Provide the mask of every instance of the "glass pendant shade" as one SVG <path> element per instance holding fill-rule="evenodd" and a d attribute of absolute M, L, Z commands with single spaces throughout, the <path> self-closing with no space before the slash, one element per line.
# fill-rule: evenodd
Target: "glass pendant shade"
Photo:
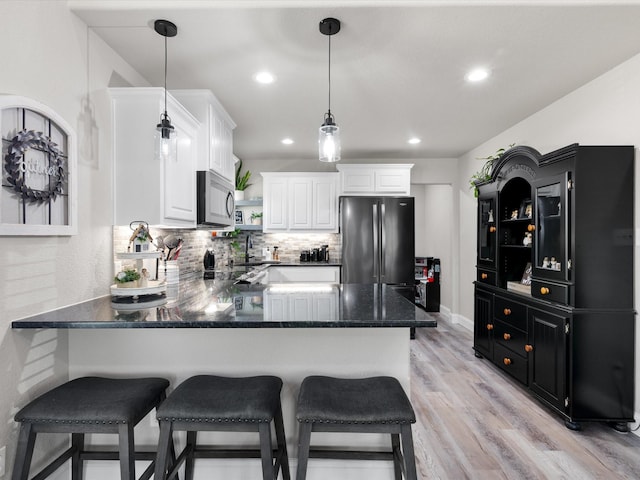
<path fill-rule="evenodd" d="M 327 120 L 319 129 L 319 161 L 331 163 L 340 161 L 341 157 L 341 148 L 339 127 L 334 123 Z"/>
<path fill-rule="evenodd" d="M 157 125 L 155 136 L 155 141 L 157 150 L 157 154 L 160 159 L 164 161 L 173 160 L 177 160 L 177 133 L 171 123 L 165 111 L 161 119 L 161 123 Z"/>
<path fill-rule="evenodd" d="M 328 37 L 329 54 L 328 71 L 328 110 L 324 117 L 324 122 L 319 129 L 319 138 L 318 142 L 319 148 L 319 160 L 322 162 L 332 163 L 340 161 L 341 157 L 341 147 L 339 126 L 338 128 L 331 113 L 331 37 L 340 31 L 340 21 L 334 18 L 326 18 L 321 21 L 319 26 L 320 32 Z"/>
<path fill-rule="evenodd" d="M 154 22 L 154 28 L 157 33 L 164 37 L 164 112 L 162 113 L 160 123 L 156 125 L 155 140 L 157 157 L 162 161 L 177 160 L 177 134 L 173 126 L 167 113 L 167 38 L 177 36 L 177 26 L 168 20 L 159 19 Z"/>

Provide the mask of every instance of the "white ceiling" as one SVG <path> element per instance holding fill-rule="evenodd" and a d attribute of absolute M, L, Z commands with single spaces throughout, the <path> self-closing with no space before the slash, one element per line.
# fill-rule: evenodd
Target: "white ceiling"
<path fill-rule="evenodd" d="M 164 85 L 164 39 L 153 30 L 154 19 L 165 18 L 177 24 L 178 36 L 168 39 L 168 89 L 203 88 L 212 90 L 238 125 L 234 134 L 234 152 L 242 159 L 317 159 L 317 132 L 327 108 L 328 38 L 320 33 L 317 26 L 324 17 L 340 18 L 343 29 L 331 39 L 331 109 L 341 130 L 343 159 L 457 157 L 640 52 L 640 1 L 520 1 L 354 0 L 348 1 L 224 0 L 69 0 L 70 8 L 155 87 Z M 477 66 L 489 67 L 492 76 L 483 84 L 469 84 L 463 79 L 468 70 Z M 278 76 L 273 85 L 257 85 L 252 79 L 253 74 L 265 68 Z M 423 140 L 418 146 L 406 143 L 411 135 Z M 286 136 L 294 139 L 294 145 L 284 146 L 279 141 Z"/>

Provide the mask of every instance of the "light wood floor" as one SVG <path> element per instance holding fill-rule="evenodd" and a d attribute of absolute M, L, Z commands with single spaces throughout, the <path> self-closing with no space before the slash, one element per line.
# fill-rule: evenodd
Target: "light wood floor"
<path fill-rule="evenodd" d="M 417 329 L 416 339 L 411 342 L 411 397 L 418 419 L 413 431 L 420 479 L 640 479 L 640 437 L 631 433 L 621 434 L 602 423 L 584 423 L 582 432 L 569 431 L 561 418 L 536 400 L 486 360 L 476 358 L 472 349 L 472 333 L 458 325 L 453 325 L 438 314 L 438 327 Z"/>

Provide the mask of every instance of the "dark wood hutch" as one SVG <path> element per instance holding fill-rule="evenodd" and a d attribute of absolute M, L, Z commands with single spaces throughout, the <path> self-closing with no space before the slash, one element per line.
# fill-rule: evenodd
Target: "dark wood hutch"
<path fill-rule="evenodd" d="M 478 184 L 478 221 L 477 276 L 475 283 L 475 313 L 474 349 L 477 357 L 488 359 L 510 375 L 539 399 L 564 417 L 567 427 L 578 430 L 582 421 L 607 421 L 618 430 L 627 431 L 634 414 L 634 362 L 635 314 L 633 306 L 634 147 L 630 146 L 582 146 L 575 144 L 544 155 L 529 147 L 517 146 L 507 151 L 495 162 L 490 180 Z"/>

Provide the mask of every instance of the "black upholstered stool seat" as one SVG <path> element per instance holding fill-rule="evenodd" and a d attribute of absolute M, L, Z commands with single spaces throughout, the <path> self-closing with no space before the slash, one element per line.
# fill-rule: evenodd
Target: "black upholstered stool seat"
<path fill-rule="evenodd" d="M 126 480 L 135 479 L 135 459 L 154 459 L 155 452 L 136 453 L 134 449 L 133 428 L 141 420 L 165 398 L 165 391 L 170 382 L 163 378 L 133 378 L 121 379 L 98 377 L 82 377 L 65 383 L 45 393 L 32 401 L 18 412 L 14 418 L 21 426 L 12 480 L 27 480 L 35 441 L 37 433 L 72 433 L 72 446 L 46 467 L 39 475 L 45 478 L 65 462 L 68 458 L 72 458 L 72 480 L 81 480 L 83 471 L 82 461 L 92 459 L 120 459 L 121 479 Z M 85 450 L 83 435 L 87 433 L 114 433 L 119 435 L 119 452 L 103 452 Z M 149 478 L 153 472 L 152 464 L 140 478 Z"/>
<path fill-rule="evenodd" d="M 281 468 L 285 480 L 290 477 L 280 398 L 282 380 L 275 376 L 229 377 L 206 375 L 199 375 L 187 379 L 175 389 L 157 411 L 157 418 L 160 424 L 160 436 L 155 476 L 157 480 L 172 478 L 184 460 L 185 464 L 185 479 L 192 480 L 194 472 L 194 459 L 199 458 L 262 458 L 263 479 L 274 480 Z M 231 449 L 197 444 L 197 434 L 201 431 L 259 431 L 260 449 Z M 167 450 L 173 431 L 187 431 L 187 444 L 175 462 L 168 463 Z M 277 447 L 273 450 L 271 434 L 271 422 L 274 422 Z"/>
<path fill-rule="evenodd" d="M 348 379 L 323 376 L 310 376 L 303 380 L 299 393 L 296 416 L 300 425 L 298 459 L 297 480 L 305 480 L 308 458 L 369 459 L 394 460 L 395 480 L 401 480 L 403 472 L 407 480 L 416 480 L 417 476 L 415 464 L 411 426 L 416 420 L 413 408 L 406 394 L 397 379 L 384 376 L 366 378 Z M 310 449 L 310 438 L 313 431 L 334 432 L 385 433 L 391 434 L 391 450 L 382 452 L 360 451 L 351 448 L 339 449 Z M 402 449 L 399 443 L 402 438 Z"/>

